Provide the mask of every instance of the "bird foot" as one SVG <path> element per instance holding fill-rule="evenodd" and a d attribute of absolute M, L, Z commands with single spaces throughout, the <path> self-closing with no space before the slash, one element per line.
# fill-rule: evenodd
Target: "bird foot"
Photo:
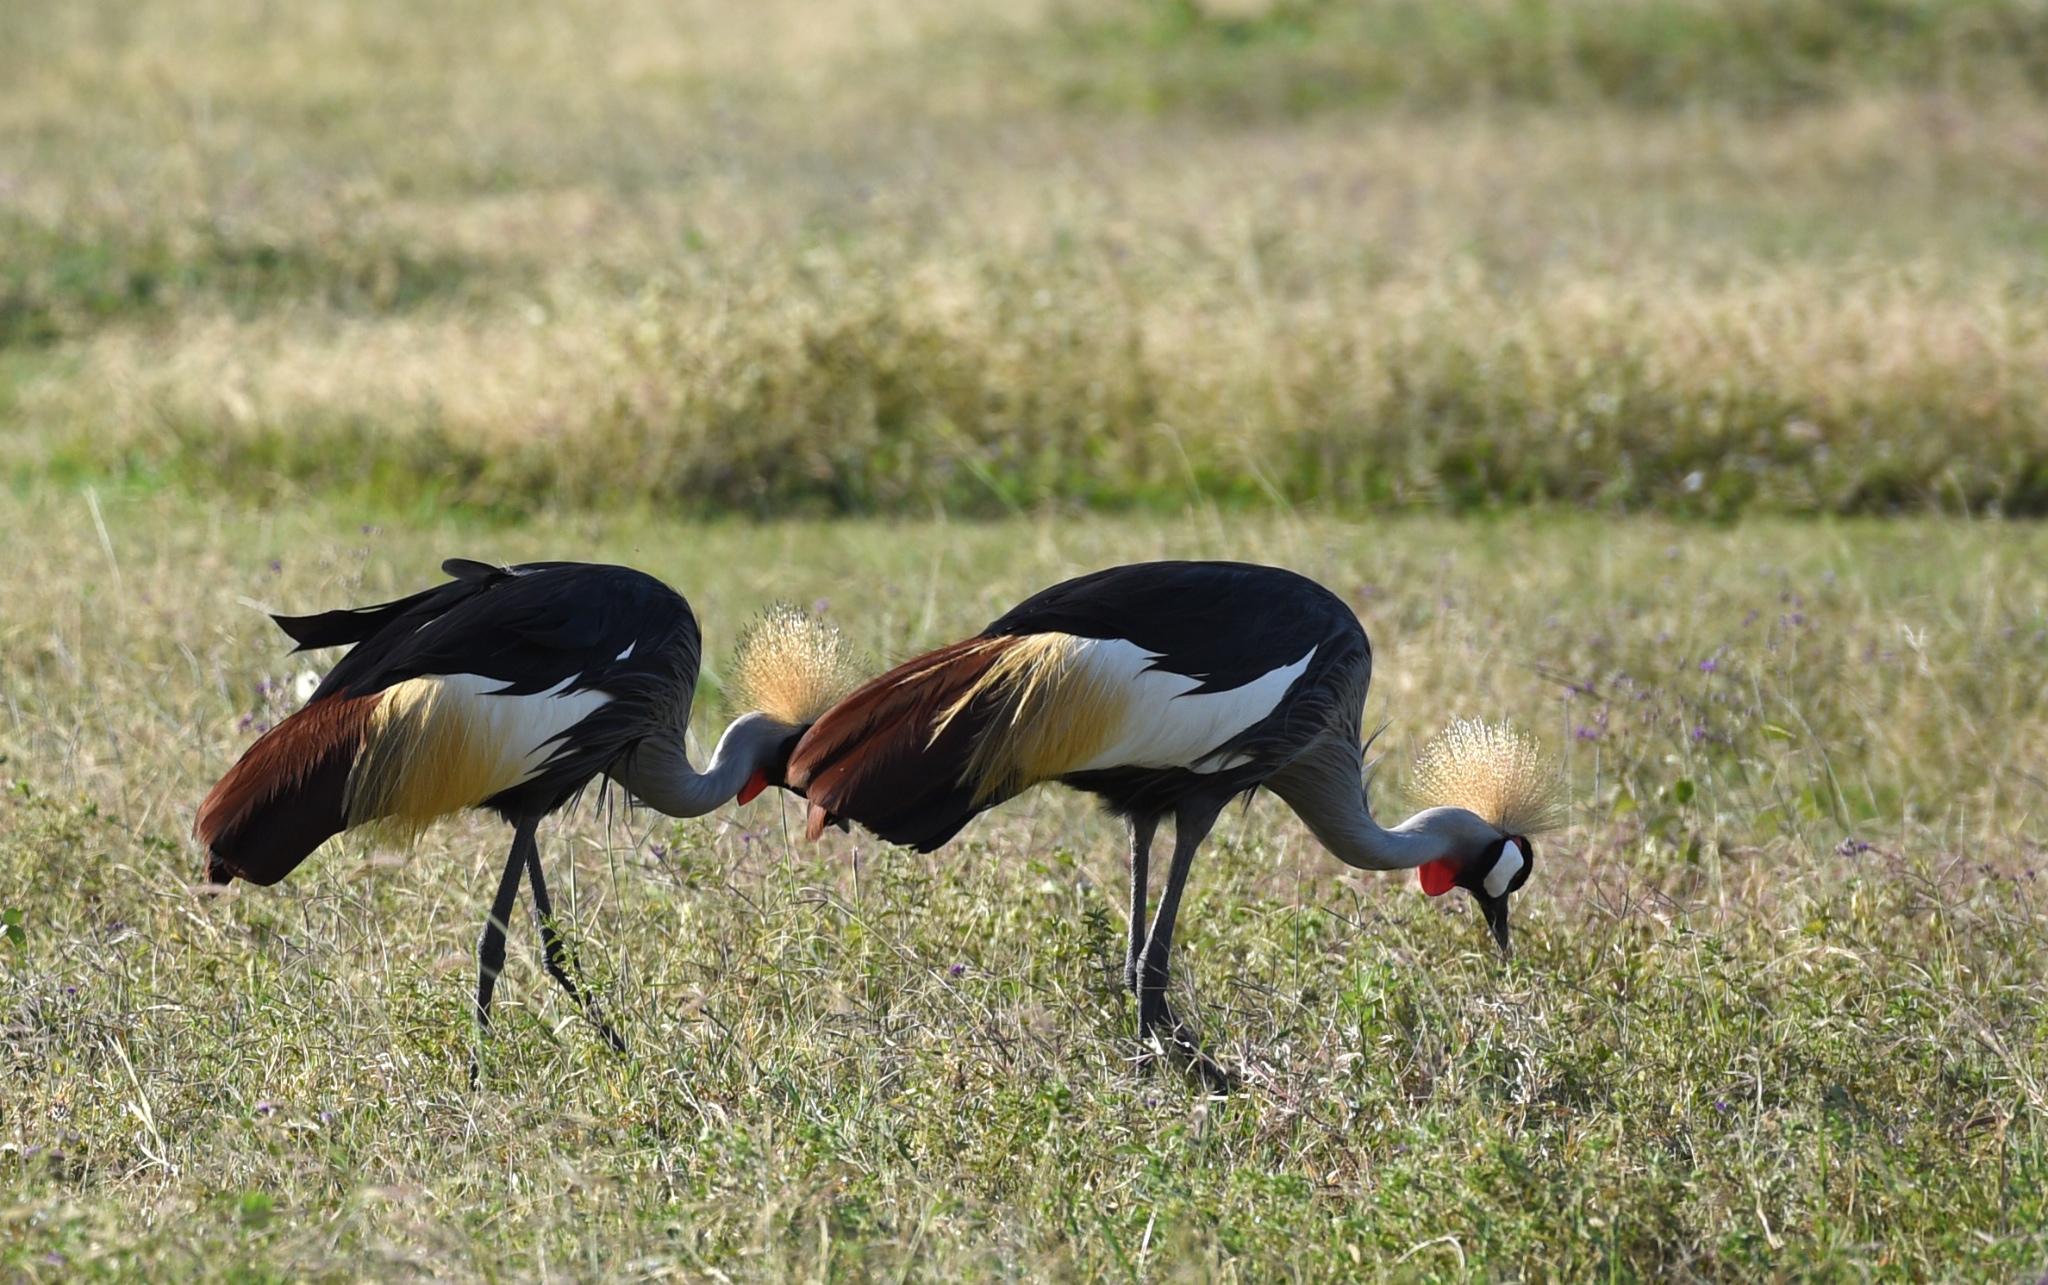
<path fill-rule="evenodd" d="M 1237 1071 L 1223 1066 L 1205 1053 L 1193 1033 L 1176 1019 L 1162 1026 L 1141 1029 L 1140 1038 L 1142 1049 L 1136 1064 L 1148 1070 L 1165 1064 L 1182 1073 L 1206 1092 L 1213 1095 L 1227 1095 L 1237 1092 L 1242 1086 L 1242 1075 Z"/>
<path fill-rule="evenodd" d="M 595 1011 L 585 1014 L 595 1026 L 606 1044 L 614 1054 L 623 1055 L 627 1052 L 626 1044 L 609 1022 Z"/>

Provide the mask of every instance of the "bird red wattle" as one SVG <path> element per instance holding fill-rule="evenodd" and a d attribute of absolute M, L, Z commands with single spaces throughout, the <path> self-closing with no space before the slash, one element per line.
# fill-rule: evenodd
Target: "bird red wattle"
<path fill-rule="evenodd" d="M 737 803 L 743 805 L 749 803 L 765 789 L 768 784 L 764 769 L 756 769 L 736 798 Z"/>
<path fill-rule="evenodd" d="M 1422 865 L 1418 870 L 1421 886 L 1427 895 L 1434 897 L 1446 894 L 1455 886 L 1458 870 L 1456 862 L 1450 858 L 1440 858 Z"/>

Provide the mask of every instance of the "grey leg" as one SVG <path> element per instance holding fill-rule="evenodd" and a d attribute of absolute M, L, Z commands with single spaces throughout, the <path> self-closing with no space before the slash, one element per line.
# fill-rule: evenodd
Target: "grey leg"
<path fill-rule="evenodd" d="M 545 966 L 548 972 L 567 993 L 596 1028 L 613 1051 L 623 1053 L 625 1045 L 594 1000 L 579 983 L 574 959 L 556 928 L 551 900 L 544 881 L 537 842 L 527 845 L 525 865 L 534 902 L 535 914 L 543 941 Z"/>
<path fill-rule="evenodd" d="M 1139 962 L 1140 1039 L 1156 1043 L 1174 1062 L 1192 1068 L 1212 1091 L 1229 1091 L 1237 1079 L 1204 1054 L 1193 1034 L 1170 1009 L 1166 997 L 1169 975 L 1169 959 L 1178 907 L 1195 851 L 1209 834 L 1224 802 L 1191 798 L 1176 811 L 1175 845 L 1165 887 Z"/>
<path fill-rule="evenodd" d="M 1158 817 L 1130 817 L 1130 891 L 1129 938 L 1124 975 L 1126 987 L 1135 995 L 1139 992 L 1140 960 L 1146 938 L 1146 916 L 1148 889 L 1149 857 L 1158 823 Z"/>

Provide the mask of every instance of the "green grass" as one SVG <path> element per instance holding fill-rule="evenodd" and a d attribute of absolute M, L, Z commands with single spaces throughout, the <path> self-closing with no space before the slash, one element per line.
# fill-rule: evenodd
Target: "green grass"
<path fill-rule="evenodd" d="M 2048 1264 L 2048 1011 L 2042 997 L 2041 668 L 2048 637 L 2039 530 L 1938 520 L 1699 525 L 1569 518 L 1349 523 L 1286 516 L 740 525 L 611 512 L 484 527 L 310 500 L 276 509 L 42 487 L 0 503 L 7 530 L 32 533 L 0 573 L 0 912 L 0 1020 L 7 1032 L 0 1126 L 0 1269 L 19 1278 L 934 1279 L 2028 1279 Z M 1568 759 L 1573 825 L 1540 848 L 1509 965 L 1496 959 L 1468 905 L 1339 866 L 1270 798 L 1229 816 L 1195 870 L 1177 959 L 1179 996 L 1249 1087 L 1226 1102 L 1133 1069 L 1134 1013 L 1109 981 L 1122 934 L 1118 832 L 1075 795 L 1036 790 L 929 858 L 839 834 L 806 846 L 793 807 L 765 801 L 686 824 L 583 807 L 544 836 L 573 937 L 632 1048 L 614 1059 L 548 983 L 520 924 L 483 1088 L 467 1090 L 469 951 L 505 829 L 481 819 L 442 824 L 408 856 L 341 840 L 278 888 L 201 896 L 189 816 L 208 783 L 282 706 L 269 692 L 306 664 L 245 600 L 298 611 L 414 589 L 449 556 L 619 558 L 670 577 L 698 607 L 714 672 L 747 615 L 775 598 L 818 604 L 880 659 L 962 634 L 1036 586 L 1093 565 L 1163 554 L 1251 557 L 1300 567 L 1352 601 L 1376 644 L 1370 721 L 1390 720 L 1376 798 L 1393 812 L 1413 749 L 1450 715 L 1514 716 Z"/>
<path fill-rule="evenodd" d="M 467 263 L 452 255 L 421 255 L 395 240 L 355 234 L 340 242 L 256 236 L 234 237 L 217 228 L 148 229 L 139 237 L 120 227 L 52 228 L 18 218 L 0 228 L 7 250 L 0 270 L 0 348 L 48 346 L 122 323 L 161 323 L 184 311 L 210 307 L 245 316 L 287 307 L 312 307 L 341 316 L 402 314 L 435 300 L 462 301 L 482 278 L 505 291 L 519 288 L 516 265 Z"/>
<path fill-rule="evenodd" d="M 648 505 L 733 514 L 1006 514 L 1042 506 L 1175 512 L 1193 499 L 1241 508 L 1480 511 L 1531 505 L 1688 515 L 2048 512 L 2048 310 L 2040 16 L 2030 4 L 1754 4 L 1744 0 L 1088 6 L 761 3 L 742 12 L 570 1 L 303 5 L 254 19 L 232 2 L 27 4 L 0 55 L 0 470 L 25 487 L 51 477 L 285 502 L 311 491 L 501 512 Z"/>
<path fill-rule="evenodd" d="M 1498 0 L 1445 4 L 1414 0 L 1125 0 L 1107 5 L 1065 5 L 1042 72 L 1070 102 L 1099 108 L 1212 112 L 1230 118 L 1287 116 L 1388 102 L 1431 108 L 1480 102 L 1611 103 L 1655 109 L 1708 101 L 1749 110 L 1780 109 L 1883 87 L 2043 91 L 2048 85 L 2048 18 L 2032 3 L 1927 0 Z"/>

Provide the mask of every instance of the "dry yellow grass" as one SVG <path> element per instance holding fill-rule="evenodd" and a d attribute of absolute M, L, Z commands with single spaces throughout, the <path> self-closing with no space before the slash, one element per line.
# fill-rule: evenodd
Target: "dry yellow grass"
<path fill-rule="evenodd" d="M 254 21 L 235 6 L 105 2 L 82 10 L 37 6 L 0 95 L 0 222 L 16 229 L 26 325 L 61 337 L 0 367 L 5 459 L 16 469 L 111 470 L 237 488 L 372 486 L 485 505 L 633 501 L 764 511 L 1183 502 L 1191 490 L 1244 502 L 1478 506 L 1537 498 L 1697 510 L 2048 507 L 2048 320 L 2038 268 L 2048 122 L 2034 99 L 1874 87 L 1789 114 L 1509 106 L 1432 115 L 1403 110 L 1231 127 L 1180 117 L 1079 117 L 1050 108 L 990 48 L 1051 40 L 1064 20 L 1035 10 L 911 5 L 577 8 L 322 6 Z"/>

